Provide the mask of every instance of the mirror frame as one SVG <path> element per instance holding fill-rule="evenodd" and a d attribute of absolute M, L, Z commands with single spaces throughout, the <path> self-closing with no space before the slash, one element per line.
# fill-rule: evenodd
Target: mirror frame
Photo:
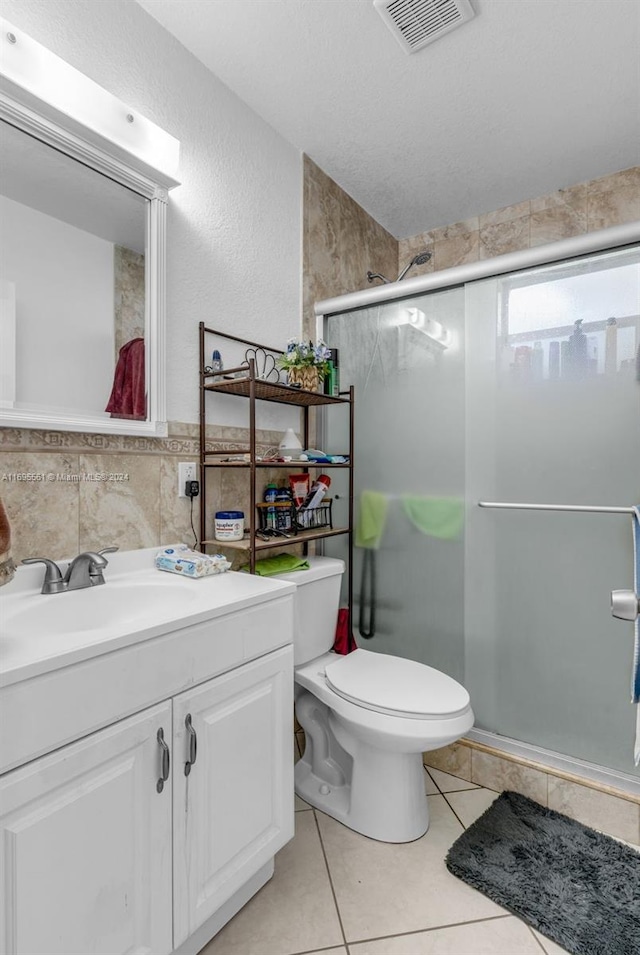
<path fill-rule="evenodd" d="M 87 413 L 56 414 L 43 410 L 0 409 L 0 427 L 131 435 L 167 436 L 165 376 L 166 278 L 166 217 L 169 188 L 178 184 L 177 180 L 152 168 L 135 156 L 32 97 L 27 105 L 19 98 L 0 90 L 0 119 L 146 198 L 145 316 L 146 368 L 148 421 L 97 417 Z"/>

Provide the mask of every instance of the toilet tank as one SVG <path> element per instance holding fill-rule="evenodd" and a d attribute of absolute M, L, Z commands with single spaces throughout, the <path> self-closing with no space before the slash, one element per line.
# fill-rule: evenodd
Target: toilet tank
<path fill-rule="evenodd" d="M 342 577 L 345 570 L 345 562 L 339 559 L 323 557 L 307 557 L 311 569 L 276 575 L 279 578 L 295 584 L 297 589 L 294 599 L 294 665 L 299 666 L 314 659 L 333 647 L 334 643 Z"/>

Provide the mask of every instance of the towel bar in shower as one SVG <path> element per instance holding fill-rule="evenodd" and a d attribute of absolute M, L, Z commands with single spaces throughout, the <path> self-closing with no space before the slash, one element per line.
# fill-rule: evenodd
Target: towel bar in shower
<path fill-rule="evenodd" d="M 533 510 L 596 513 L 604 513 L 625 514 L 632 515 L 635 510 L 631 507 L 603 506 L 571 505 L 539 504 L 523 503 L 491 502 L 479 501 L 478 506 L 483 508 Z"/>

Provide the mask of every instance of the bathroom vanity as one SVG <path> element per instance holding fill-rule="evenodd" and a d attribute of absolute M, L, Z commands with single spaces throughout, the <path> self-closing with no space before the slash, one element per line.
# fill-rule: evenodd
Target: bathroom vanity
<path fill-rule="evenodd" d="M 22 568 L 1 594 L 0 697 L 1 949 L 9 955 L 85 955 L 89 953 L 196 953 L 272 875 L 274 853 L 293 836 L 292 641 L 294 585 L 235 572 L 194 581 L 154 570 L 152 549 L 111 556 L 104 586 L 48 596 L 41 596 L 42 568 Z"/>

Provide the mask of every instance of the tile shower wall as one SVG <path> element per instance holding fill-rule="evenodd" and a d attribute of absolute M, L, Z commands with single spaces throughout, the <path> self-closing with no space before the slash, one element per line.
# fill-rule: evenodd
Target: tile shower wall
<path fill-rule="evenodd" d="M 421 249 L 426 248 L 433 253 L 432 259 L 424 266 L 412 270 L 412 276 L 423 274 L 549 243 L 582 234 L 640 219 L 640 166 L 567 188 L 545 196 L 525 201 L 451 225 L 426 231 L 399 241 L 399 262 L 406 262 Z"/>
<path fill-rule="evenodd" d="M 370 287 L 366 277 L 367 270 L 379 272 L 393 280 L 397 275 L 398 241 L 380 225 L 309 158 L 304 156 L 303 248 L 303 335 L 315 339 L 314 303 L 325 298 Z"/>

